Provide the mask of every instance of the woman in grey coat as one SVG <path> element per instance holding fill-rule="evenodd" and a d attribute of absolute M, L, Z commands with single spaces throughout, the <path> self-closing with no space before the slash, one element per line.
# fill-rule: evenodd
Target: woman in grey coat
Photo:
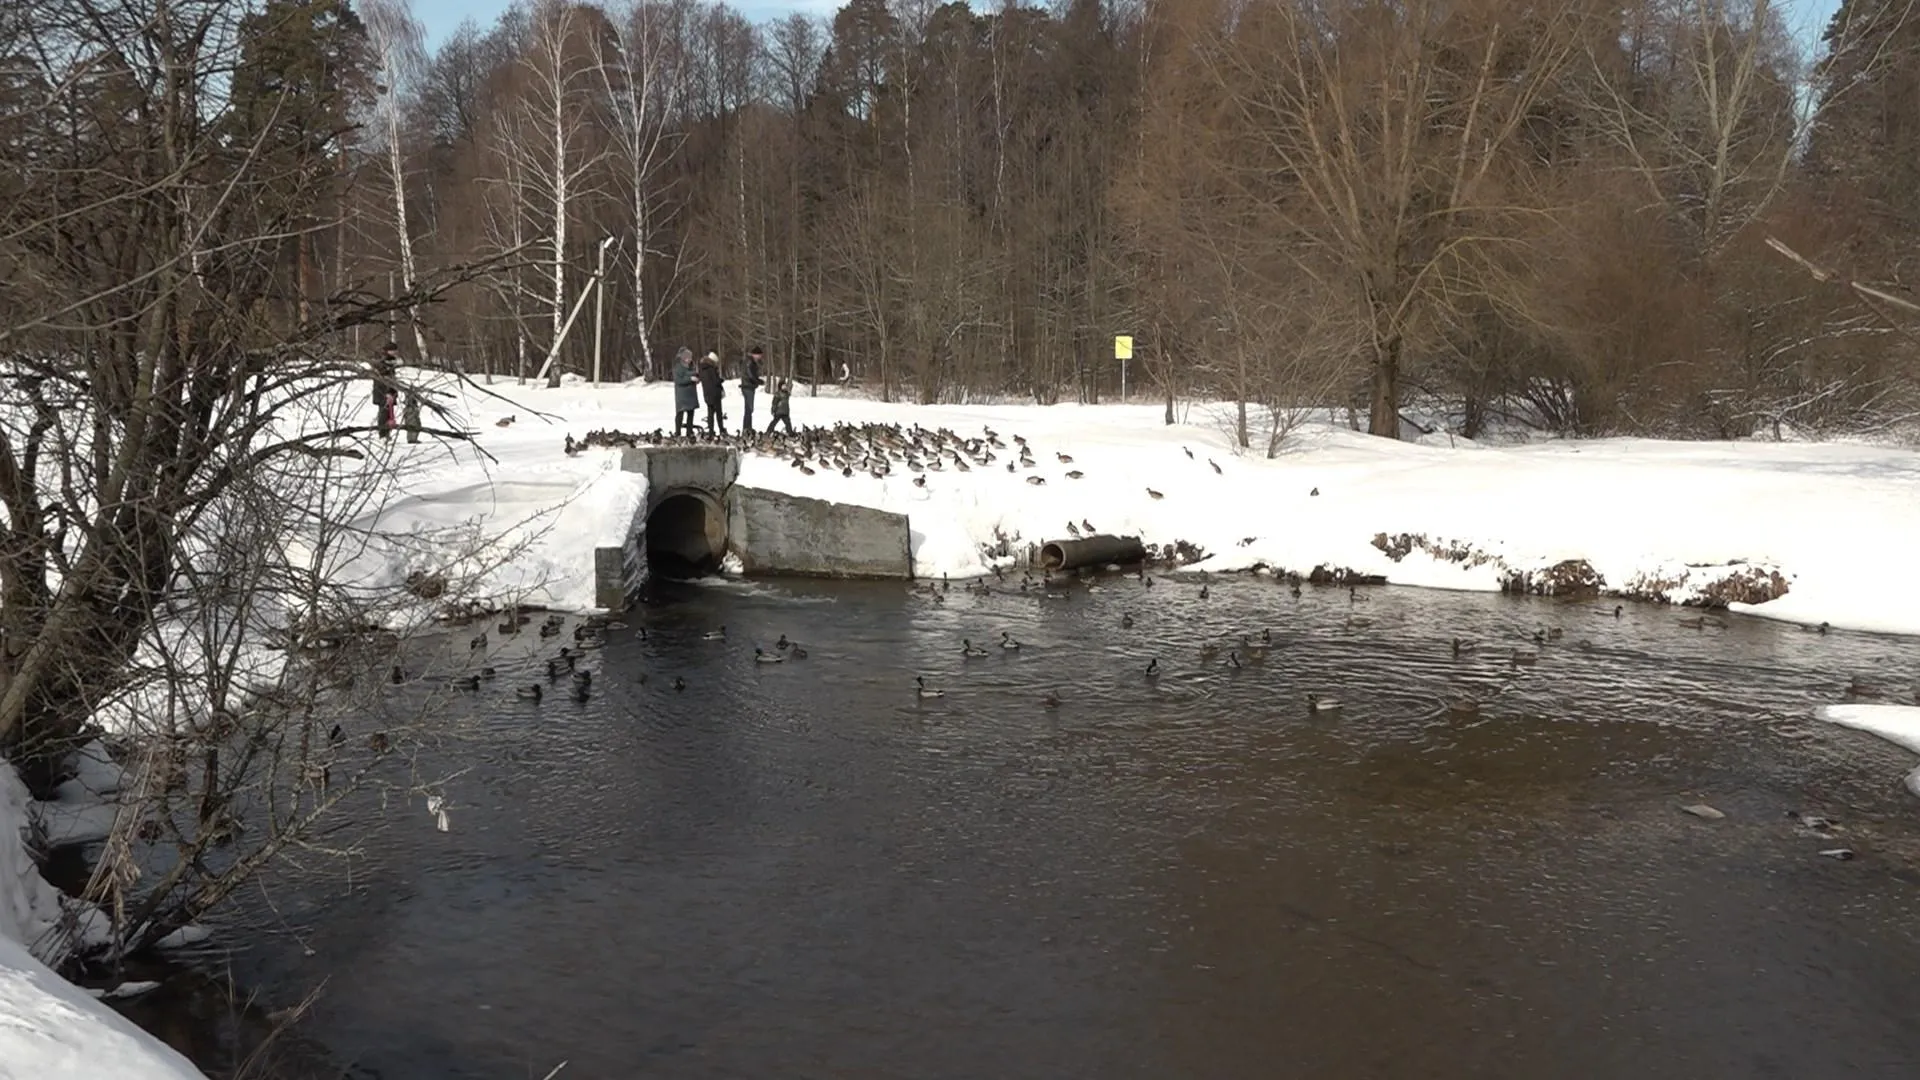
<path fill-rule="evenodd" d="M 695 436 L 694 415 L 698 407 L 698 380 L 692 364 L 693 355 L 689 347 L 681 346 L 676 356 L 672 371 L 675 393 L 676 418 L 674 435 L 679 436 L 683 431 L 689 437 Z"/>

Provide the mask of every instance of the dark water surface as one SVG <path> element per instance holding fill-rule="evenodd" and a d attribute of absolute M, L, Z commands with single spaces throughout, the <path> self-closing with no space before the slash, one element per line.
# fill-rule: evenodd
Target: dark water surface
<path fill-rule="evenodd" d="M 446 775 L 450 832 L 439 833 L 419 800 L 364 811 L 371 835 L 351 872 L 279 873 L 223 931 L 235 977 L 284 1004 L 327 982 L 303 1033 L 348 1077 L 440 1078 L 607 1077 L 1920 1077 L 1920 807 L 1898 785 L 1910 754 L 1805 719 L 1860 674 L 1910 698 L 1920 668 L 1914 643 L 1732 619 L 1727 630 L 1683 630 L 1673 609 L 1632 607 L 1617 621 L 1593 605 L 1404 589 L 1309 590 L 1298 601 L 1268 581 L 1165 579 L 1150 590 L 1124 577 L 1061 600 L 951 592 L 943 605 L 895 586 L 719 586 L 635 615 L 588 663 L 598 676 L 592 701 L 519 702 L 511 694 L 562 641 L 524 633 L 493 655 L 503 678 L 477 695 L 449 697 L 439 737 L 418 755 L 422 779 Z M 1274 643 L 1262 663 L 1223 668 L 1231 643 L 1267 627 Z M 752 662 L 784 632 L 811 655 L 779 666 Z M 1797 829 L 1789 808 L 1841 818 L 1837 840 Z M 1563 628 L 1529 667 L 1510 659 L 1542 627 Z M 1337 696 L 1340 716 L 1309 716 L 1306 693 Z M 1676 809 L 1703 800 L 1729 816 L 1706 823 Z M 1448 701 L 1479 700 L 1478 717 L 1448 714 Z M 1456 659 L 1454 635 L 1479 639 L 1479 653 Z M 918 701 L 914 673 L 948 696 Z M 1845 863 L 1816 854 L 1844 844 L 1861 855 Z M 1005 630 L 1026 645 L 1015 654 L 993 647 Z M 465 636 L 439 662 L 465 663 Z M 963 659 L 963 636 L 991 654 Z"/>

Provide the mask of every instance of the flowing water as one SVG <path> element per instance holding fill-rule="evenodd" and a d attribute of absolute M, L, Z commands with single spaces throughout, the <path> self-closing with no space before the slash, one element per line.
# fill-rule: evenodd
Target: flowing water
<path fill-rule="evenodd" d="M 435 708 L 439 735 L 419 756 L 421 777 L 449 774 L 447 833 L 419 803 L 362 809 L 366 854 L 346 873 L 279 873 L 222 927 L 227 970 L 278 1005 L 326 985 L 300 1036 L 330 1076 L 404 1078 L 595 1077 L 1913 1077 L 1920 1071 L 1920 805 L 1899 788 L 1910 754 L 1806 719 L 1858 675 L 1909 701 L 1920 674 L 1914 643 L 1731 619 L 1726 629 L 1683 629 L 1674 610 L 1398 589 L 1289 591 L 1266 580 L 1182 578 L 1145 586 L 1125 576 L 1051 600 L 1007 584 L 989 598 L 954 587 L 941 603 L 894 585 L 697 586 L 634 617 L 591 657 L 596 696 L 531 704 L 513 696 L 563 640 L 522 633 L 492 653 L 502 678 L 469 697 L 425 681 L 396 689 L 398 706 Z M 806 659 L 755 664 L 783 634 L 806 646 Z M 1799 827 L 1790 809 L 1841 819 L 1830 838 Z M 1265 628 L 1271 648 L 1228 658 L 1234 643 Z M 1309 714 L 1306 694 L 1339 699 L 1338 714 Z M 1701 801 L 1729 815 L 1706 822 L 1678 810 Z M 1453 637 L 1478 639 L 1479 651 L 1456 657 Z M 946 696 L 918 699 L 916 673 Z M 463 636 L 441 661 L 465 663 Z"/>

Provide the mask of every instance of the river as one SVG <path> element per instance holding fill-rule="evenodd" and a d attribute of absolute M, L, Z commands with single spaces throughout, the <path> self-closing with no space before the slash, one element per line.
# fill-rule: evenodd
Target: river
<path fill-rule="evenodd" d="M 1920 1066 L 1920 806 L 1899 788 L 1906 753 L 1806 719 L 1861 674 L 1913 692 L 1914 643 L 1731 618 L 1725 628 L 1683 628 L 1674 609 L 1387 588 L 1289 590 L 1266 579 L 1182 577 L 1023 593 L 1012 579 L 983 597 L 955 585 L 938 600 L 900 585 L 694 585 L 632 617 L 587 663 L 598 675 L 589 702 L 513 697 L 562 641 L 522 633 L 491 655 L 502 676 L 470 699 L 410 684 L 396 706 L 435 701 L 437 737 L 418 756 L 421 777 L 449 774 L 446 833 L 418 803 L 359 808 L 365 857 L 276 872 L 220 925 L 223 968 L 279 1006 L 325 986 L 299 1037 L 311 1075 L 424 1079 L 611 1077 L 1912 1077 Z M 783 634 L 806 648 L 805 659 L 755 664 Z M 1805 830 L 1789 810 L 1840 819 L 1832 837 Z M 164 991 L 133 1011 L 148 1023 L 174 1006 Z M 1270 648 L 1229 658 L 1234 642 L 1266 630 Z M 1307 694 L 1339 699 L 1338 714 L 1310 714 Z M 1728 817 L 1702 821 L 1679 808 L 1704 801 Z M 466 663 L 461 638 L 432 655 Z M 947 694 L 920 700 L 915 675 Z"/>

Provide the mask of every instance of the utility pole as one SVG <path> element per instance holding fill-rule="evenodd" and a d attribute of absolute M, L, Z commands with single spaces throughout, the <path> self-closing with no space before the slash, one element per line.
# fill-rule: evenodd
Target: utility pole
<path fill-rule="evenodd" d="M 597 264 L 594 279 L 595 301 L 595 322 L 592 381 L 595 388 L 599 388 L 602 378 L 602 353 L 604 306 L 604 286 L 607 252 L 617 238 L 610 234 L 598 245 Z"/>

